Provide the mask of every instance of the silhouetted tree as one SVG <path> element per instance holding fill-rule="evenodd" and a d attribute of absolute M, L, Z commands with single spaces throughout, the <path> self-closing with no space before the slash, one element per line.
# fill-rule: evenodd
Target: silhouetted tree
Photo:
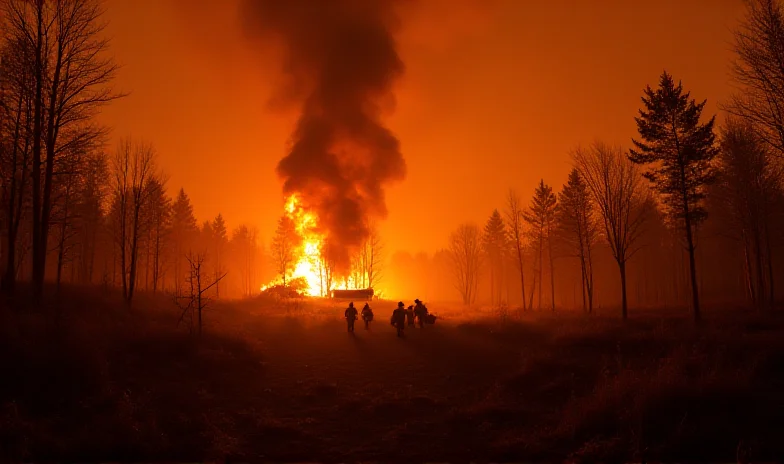
<path fill-rule="evenodd" d="M 153 181 L 157 174 L 155 170 L 155 152 L 151 144 L 125 139 L 120 142 L 114 157 L 112 165 L 114 181 L 114 194 L 117 207 L 118 243 L 121 259 L 121 271 L 123 295 L 129 303 L 132 300 L 136 283 L 139 252 L 139 242 L 144 230 L 142 212 L 155 188 Z"/>
<path fill-rule="evenodd" d="M 461 295 L 465 305 L 474 304 L 482 263 L 482 236 L 480 228 L 473 224 L 462 224 L 451 235 L 448 249 L 452 262 L 452 268 L 455 275 L 455 285 Z"/>
<path fill-rule="evenodd" d="M 746 14 L 734 34 L 734 50 L 736 57 L 732 64 L 732 72 L 734 79 L 741 87 L 740 91 L 733 96 L 725 107 L 730 113 L 744 118 L 758 128 L 761 138 L 770 145 L 779 156 L 784 156 L 784 67 L 782 63 L 784 52 L 784 10 L 779 0 L 746 0 Z"/>
<path fill-rule="evenodd" d="M 580 260 L 581 272 L 583 310 L 591 313 L 593 309 L 593 270 L 592 251 L 598 237 L 597 223 L 594 216 L 594 207 L 588 187 L 581 177 L 577 169 L 573 168 L 569 175 L 567 184 L 565 184 L 559 196 L 557 215 L 557 223 L 562 237 Z"/>
<path fill-rule="evenodd" d="M 186 259 L 189 264 L 189 271 L 187 279 L 189 290 L 188 295 L 175 295 L 175 301 L 182 311 L 178 324 L 183 321 L 186 315 L 189 316 L 190 328 L 193 332 L 193 318 L 194 312 L 197 316 L 197 322 L 198 334 L 201 335 L 203 330 L 203 313 L 211 300 L 205 295 L 209 289 L 218 284 L 226 275 L 225 273 L 218 276 L 210 281 L 208 274 L 205 270 L 206 254 L 189 252 Z"/>
<path fill-rule="evenodd" d="M 107 53 L 108 43 L 104 30 L 105 22 L 101 20 L 103 12 L 101 3 L 95 0 L 26 1 L 22 0 L 6 0 L 3 6 L 6 25 L 12 38 L 25 41 L 34 58 L 30 60 L 33 93 L 32 100 L 32 218 L 33 285 L 35 295 L 40 297 L 43 287 L 50 225 L 54 202 L 55 165 L 64 153 L 88 150 L 96 144 L 105 132 L 93 119 L 102 105 L 118 97 L 109 86 L 116 73 L 116 67 Z"/>
<path fill-rule="evenodd" d="M 700 320 L 699 292 L 695 256 L 695 228 L 708 216 L 704 207 L 705 187 L 716 177 L 712 163 L 718 152 L 714 142 L 715 136 L 713 130 L 715 117 L 711 117 L 706 123 L 700 123 L 700 117 L 707 100 L 697 104 L 683 88 L 680 82 L 676 85 L 672 77 L 666 71 L 661 76 L 658 89 L 654 90 L 647 86 L 642 98 L 645 108 L 640 110 L 636 121 L 641 140 L 633 140 L 635 148 L 629 151 L 629 159 L 636 163 L 650 166 L 644 174 L 661 197 L 668 216 L 676 227 L 684 231 L 688 255 L 694 318 Z"/>
<path fill-rule="evenodd" d="M 485 225 L 482 237 L 482 244 L 487 257 L 487 261 L 490 272 L 490 282 L 491 304 L 496 304 L 496 296 L 498 297 L 497 303 L 500 303 L 501 297 L 500 293 L 503 270 L 503 260 L 506 254 L 506 247 L 507 243 L 506 230 L 503 220 L 497 209 L 493 211 Z M 498 295 L 496 295 L 496 287 L 498 291 Z"/>
<path fill-rule="evenodd" d="M 33 91 L 31 84 L 33 76 L 34 49 L 29 42 L 28 38 L 17 30 L 3 43 L 0 58 L 0 109 L 2 116 L 0 120 L 0 132 L 4 140 L 5 155 L 0 158 L 2 173 L 2 190 L 5 201 L 5 217 L 4 225 L 6 230 L 5 259 L 5 266 L 2 285 L 6 291 L 13 292 L 15 285 L 20 261 L 17 248 L 26 248 L 26 244 L 18 241 L 22 220 L 29 218 L 30 208 L 30 176 L 32 155 Z"/>
<path fill-rule="evenodd" d="M 374 288 L 380 281 L 382 277 L 382 266 L 384 250 L 384 246 L 377 225 L 371 221 L 368 225 L 369 235 L 362 243 L 356 253 L 352 264 L 353 272 L 352 270 L 354 284 L 356 288 Z"/>
<path fill-rule="evenodd" d="M 538 288 L 538 309 L 541 309 L 542 291 L 542 279 L 543 257 L 544 240 L 547 239 L 548 245 L 548 254 L 550 266 L 551 288 L 551 298 L 552 310 L 555 310 L 554 293 L 554 269 L 552 251 L 552 231 L 557 203 L 557 199 L 550 186 L 546 185 L 542 179 L 535 191 L 531 204 L 528 211 L 524 213 L 524 218 L 531 226 L 536 236 L 538 243 L 538 275 L 539 279 Z"/>
<path fill-rule="evenodd" d="M 298 243 L 298 235 L 296 231 L 294 222 L 288 216 L 284 215 L 279 219 L 277 228 L 271 244 L 271 249 L 276 268 L 282 279 L 285 287 L 287 277 L 295 264 L 295 254 Z"/>
<path fill-rule="evenodd" d="M 183 279 L 187 274 L 184 265 L 184 258 L 188 252 L 192 250 L 193 245 L 198 233 L 198 228 L 196 220 L 193 214 L 193 208 L 189 198 L 182 187 L 178 193 L 172 206 L 171 229 L 171 238 L 173 246 L 173 259 L 175 288 L 179 288 Z"/>
<path fill-rule="evenodd" d="M 157 292 L 162 283 L 165 270 L 165 262 L 167 254 L 167 249 L 170 244 L 170 235 L 172 223 L 172 200 L 166 193 L 165 178 L 158 176 L 151 180 L 151 189 L 146 208 L 149 223 L 147 240 L 149 244 L 151 261 L 149 265 L 151 271 L 152 291 Z"/>
<path fill-rule="evenodd" d="M 597 142 L 588 149 L 578 148 L 573 155 L 576 168 L 587 186 L 600 213 L 604 228 L 604 235 L 619 268 L 622 294 L 622 318 L 627 319 L 627 297 L 626 264 L 636 251 L 636 242 L 640 235 L 646 212 L 647 203 L 641 177 L 635 165 L 629 161 L 621 148 L 610 146 Z"/>
<path fill-rule="evenodd" d="M 738 234 L 744 249 L 746 279 L 752 303 L 763 307 L 766 300 L 768 305 L 772 306 L 775 300 L 771 246 L 771 216 L 775 208 L 774 200 L 779 196 L 779 182 L 781 171 L 777 163 L 773 162 L 769 147 L 752 125 L 745 121 L 729 118 L 721 134 L 721 150 L 719 156 L 719 169 L 717 191 L 731 219 L 731 224 Z"/>
<path fill-rule="evenodd" d="M 213 221 L 212 225 L 213 237 L 213 250 L 214 272 L 215 278 L 224 273 L 224 256 L 226 248 L 228 244 L 228 237 L 226 225 L 222 215 L 218 214 Z M 222 279 L 216 281 L 216 297 L 220 299 L 220 282 Z"/>
<path fill-rule="evenodd" d="M 524 268 L 524 250 L 525 246 L 524 239 L 525 235 L 524 226 L 523 208 L 519 197 L 515 192 L 510 190 L 507 199 L 506 221 L 509 227 L 509 236 L 514 253 L 514 255 L 521 281 L 522 303 L 523 310 L 526 310 L 526 298 Z"/>
<path fill-rule="evenodd" d="M 257 242 L 257 231 L 249 226 L 242 224 L 233 231 L 229 246 L 232 251 L 234 264 L 239 267 L 239 274 L 241 281 L 241 291 L 243 296 L 248 296 L 253 295 L 255 283 L 255 273 L 256 257 L 259 252 L 259 246 Z"/>
<path fill-rule="evenodd" d="M 102 152 L 94 152 L 82 162 L 81 170 L 82 174 L 82 181 L 79 187 L 78 198 L 76 206 L 77 211 L 78 231 L 80 237 L 78 241 L 79 281 L 83 283 L 93 283 L 93 276 L 99 239 L 99 231 L 102 227 L 105 213 L 104 206 L 110 186 L 107 182 L 109 174 L 106 154 Z"/>

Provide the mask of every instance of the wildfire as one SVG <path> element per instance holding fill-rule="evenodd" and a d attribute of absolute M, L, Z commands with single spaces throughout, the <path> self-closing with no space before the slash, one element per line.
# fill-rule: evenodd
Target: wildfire
<path fill-rule="evenodd" d="M 285 213 L 294 223 L 296 232 L 301 240 L 300 244 L 294 255 L 297 260 L 290 279 L 304 279 L 306 283 L 305 292 L 311 296 L 324 296 L 324 272 L 321 265 L 321 252 L 324 239 L 323 235 L 317 232 L 316 228 L 318 224 L 316 214 L 303 209 L 296 195 L 291 195 L 286 202 Z"/>
<path fill-rule="evenodd" d="M 346 288 L 346 283 L 340 284 L 330 280 L 329 272 L 322 259 L 322 249 L 325 237 L 318 229 L 318 219 L 316 214 L 304 208 L 294 193 L 285 201 L 284 214 L 293 222 L 298 239 L 298 244 L 293 253 L 296 262 L 290 275 L 287 276 L 287 282 L 304 282 L 304 288 L 297 289 L 311 296 L 327 296 L 329 290 Z M 263 291 L 273 286 L 282 284 L 282 279 L 278 278 L 270 284 L 264 286 L 259 290 Z"/>

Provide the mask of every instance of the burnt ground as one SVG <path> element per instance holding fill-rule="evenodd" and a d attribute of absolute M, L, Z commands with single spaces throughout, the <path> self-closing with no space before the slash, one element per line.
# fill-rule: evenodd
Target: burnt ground
<path fill-rule="evenodd" d="M 3 301 L 0 318 L 0 460 L 202 460 L 206 459 L 355 461 L 578 460 L 677 460 L 698 461 L 772 460 L 784 456 L 784 319 L 781 315 L 707 311 L 705 325 L 695 328 L 686 314 L 646 311 L 623 323 L 612 316 L 536 313 L 503 322 L 491 314 L 477 320 L 449 317 L 423 330 L 411 330 L 400 340 L 389 325 L 386 306 L 376 302 L 377 319 L 367 332 L 358 323 L 355 335 L 347 334 L 339 306 L 304 302 L 297 309 L 262 300 L 218 304 L 205 315 L 205 332 L 200 338 L 177 324 L 178 315 L 167 299 L 142 295 L 132 308 L 125 308 L 116 295 L 68 288 L 55 300 L 33 307 L 23 297 Z"/>

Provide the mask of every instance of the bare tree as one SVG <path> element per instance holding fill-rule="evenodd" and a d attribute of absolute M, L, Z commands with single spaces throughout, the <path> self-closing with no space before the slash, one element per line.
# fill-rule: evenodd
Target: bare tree
<path fill-rule="evenodd" d="M 482 233 L 479 227 L 474 224 L 467 223 L 460 226 L 451 234 L 448 250 L 451 258 L 455 281 L 455 285 L 461 295 L 465 305 L 473 304 L 475 300 L 482 262 Z"/>
<path fill-rule="evenodd" d="M 190 252 L 186 255 L 186 259 L 189 264 L 189 273 L 186 280 L 190 290 L 187 296 L 175 296 L 175 303 L 179 306 L 182 311 L 178 324 L 182 322 L 186 316 L 189 316 L 190 326 L 191 331 L 193 331 L 193 320 L 194 312 L 197 317 L 197 324 L 198 334 L 201 335 L 203 330 L 203 313 L 211 299 L 204 295 L 211 288 L 219 283 L 228 274 L 224 273 L 217 276 L 211 281 L 208 281 L 207 272 L 205 268 L 206 255 L 203 253 L 194 254 Z"/>
<path fill-rule="evenodd" d="M 364 269 L 363 273 L 366 279 L 367 288 L 375 288 L 379 283 L 383 277 L 383 269 L 382 265 L 385 251 L 384 244 L 376 224 L 370 224 L 369 228 L 370 232 L 369 236 L 363 245 L 362 250 Z"/>
<path fill-rule="evenodd" d="M 729 216 L 730 226 L 743 244 L 744 254 L 746 261 L 745 271 L 749 294 L 753 304 L 761 308 L 773 306 L 775 299 L 770 231 L 773 213 L 780 186 L 781 168 L 772 158 L 771 151 L 751 124 L 744 120 L 729 117 L 721 134 L 721 151 L 719 155 L 719 173 L 716 193 L 723 205 L 727 206 L 724 212 Z"/>
<path fill-rule="evenodd" d="M 108 54 L 108 41 L 104 33 L 103 8 L 98 0 L 34 0 L 5 0 L 4 7 L 5 18 L 11 36 L 22 39 L 33 52 L 32 67 L 33 96 L 32 109 L 32 191 L 33 285 L 36 296 L 40 296 L 43 288 L 51 216 L 54 208 L 53 199 L 55 165 L 61 154 L 78 150 L 86 151 L 104 136 L 104 129 L 93 120 L 101 106 L 120 96 L 109 87 L 118 69 Z"/>
<path fill-rule="evenodd" d="M 281 275 L 284 287 L 286 284 L 286 280 L 295 263 L 295 252 L 298 242 L 298 237 L 293 220 L 284 214 L 279 220 L 277 229 L 271 245 L 273 256 L 278 273 Z"/>
<path fill-rule="evenodd" d="M 33 119 L 33 93 L 31 88 L 33 51 L 25 37 L 18 35 L 7 37 L 0 56 L 2 96 L 0 94 L 0 109 L 2 113 L 0 132 L 6 137 L 5 154 L 2 158 L 2 188 L 5 201 L 6 252 L 5 261 L 5 272 L 3 276 L 3 288 L 10 293 L 14 290 L 18 269 L 21 264 L 17 252 L 21 221 L 29 212 L 29 183 L 32 153 L 32 134 L 31 127 Z"/>
<path fill-rule="evenodd" d="M 149 198 L 156 188 L 155 151 L 150 144 L 143 142 L 137 142 L 130 139 L 124 139 L 120 143 L 114 156 L 112 166 L 114 181 L 113 187 L 116 207 L 118 234 L 117 238 L 120 256 L 123 295 L 129 303 L 132 299 L 135 287 L 139 252 L 139 241 L 143 232 L 142 215 L 142 208 L 148 204 Z"/>
<path fill-rule="evenodd" d="M 574 162 L 582 179 L 584 179 L 599 211 L 604 227 L 604 235 L 619 268 L 622 294 L 622 318 L 627 319 L 626 265 L 629 259 L 634 255 L 646 213 L 647 197 L 642 182 L 642 178 L 637 168 L 626 156 L 622 148 L 607 145 L 597 141 L 589 149 L 579 148 L 573 154 Z"/>
<path fill-rule="evenodd" d="M 732 65 L 732 74 L 740 89 L 730 100 L 725 109 L 732 114 L 742 117 L 759 128 L 761 137 L 772 147 L 779 156 L 784 156 L 784 65 L 784 10 L 779 0 L 746 0 L 746 15 L 735 31 L 734 46 L 736 57 Z"/>
<path fill-rule="evenodd" d="M 520 279 L 522 295 L 523 310 L 526 310 L 526 293 L 525 288 L 524 265 L 525 232 L 524 227 L 523 208 L 518 194 L 510 189 L 508 194 L 507 201 L 506 221 L 509 227 L 510 237 L 514 251 L 518 270 L 520 275 Z"/>

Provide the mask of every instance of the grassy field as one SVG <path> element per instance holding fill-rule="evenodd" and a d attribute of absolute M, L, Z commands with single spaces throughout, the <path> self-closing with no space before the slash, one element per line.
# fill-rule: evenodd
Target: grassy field
<path fill-rule="evenodd" d="M 445 317 L 434 326 L 409 331 L 399 340 L 388 322 L 393 303 L 374 303 L 377 318 L 368 332 L 358 325 L 356 335 L 347 334 L 340 305 L 313 301 L 285 304 L 264 299 L 215 304 L 205 315 L 205 333 L 199 338 L 177 323 L 179 314 L 168 300 L 141 295 L 132 308 L 125 308 L 116 294 L 66 288 L 60 298 L 33 308 L 25 297 L 1 302 L 0 324 L 0 460 L 202 460 L 206 459 L 267 460 L 449 460 L 698 460 L 703 461 L 772 460 L 784 454 L 784 316 L 707 311 L 705 325 L 694 329 L 688 314 L 634 313 L 626 324 L 610 316 L 534 313 L 504 320 L 492 312 L 469 314 L 430 304 L 430 309 Z"/>

